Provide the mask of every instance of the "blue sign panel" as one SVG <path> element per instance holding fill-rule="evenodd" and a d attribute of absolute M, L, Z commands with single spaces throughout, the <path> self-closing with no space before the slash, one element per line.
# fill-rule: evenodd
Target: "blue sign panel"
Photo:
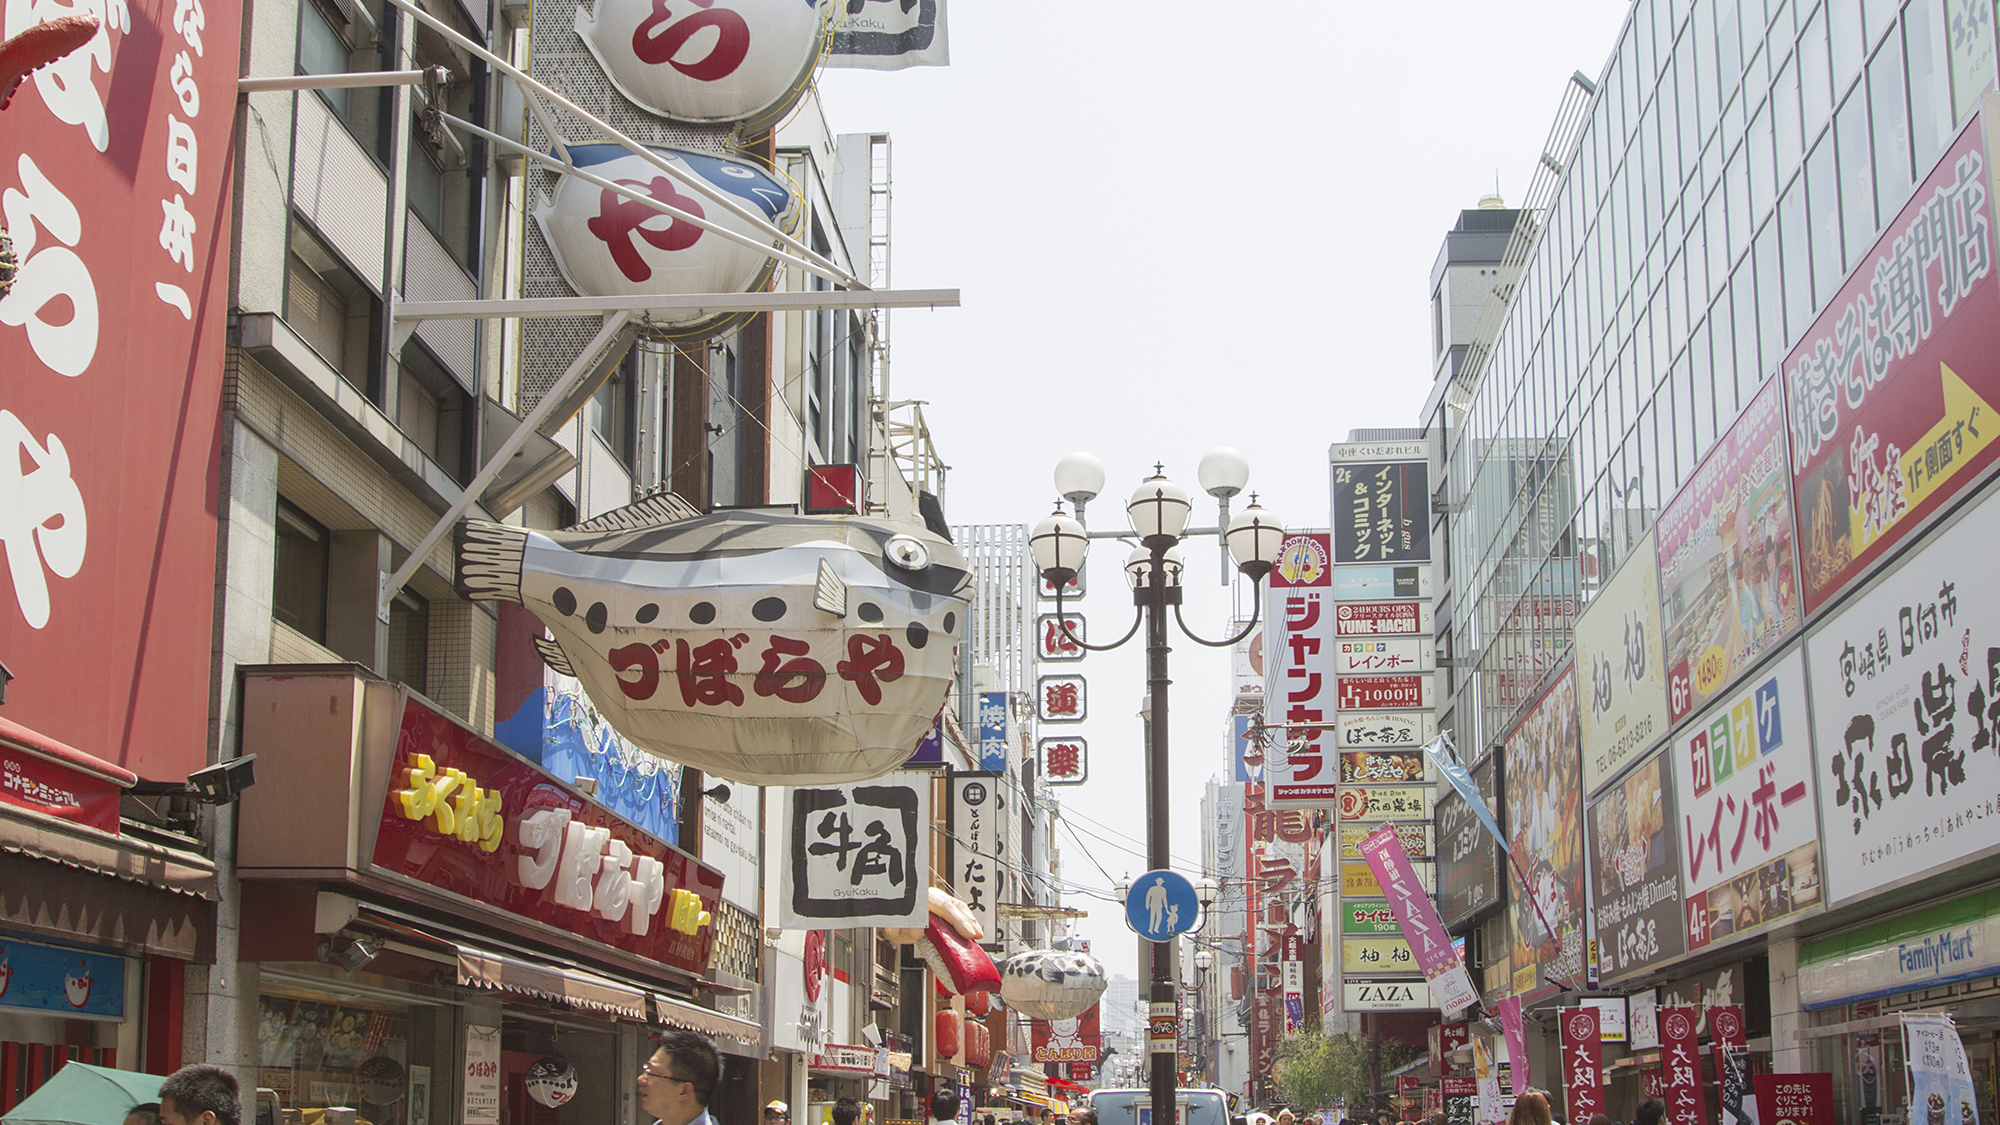
<path fill-rule="evenodd" d="M 1192 929 L 1199 918 L 1199 905 L 1193 885 L 1184 877 L 1169 870 L 1152 870 L 1141 875 L 1128 890 L 1126 904 L 1128 925 L 1143 938 L 1156 942 L 1164 942 Z"/>
<path fill-rule="evenodd" d="M 920 742 L 910 758 L 904 764 L 904 768 L 940 768 L 944 766 L 942 717 Z"/>
<path fill-rule="evenodd" d="M 989 772 L 1003 772 L 1008 768 L 1007 725 L 1007 692 L 983 692 L 979 694 L 978 717 L 980 769 Z"/>
<path fill-rule="evenodd" d="M 0 1007 L 50 1012 L 69 1017 L 120 1019 L 124 1016 L 125 969 L 124 958 L 9 939 L 0 939 Z"/>

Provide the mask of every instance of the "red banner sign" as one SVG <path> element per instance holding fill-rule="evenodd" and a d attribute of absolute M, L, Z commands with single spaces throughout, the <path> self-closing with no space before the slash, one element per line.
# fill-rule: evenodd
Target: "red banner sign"
<path fill-rule="evenodd" d="M 1835 1121 L 1832 1075 L 1828 1073 L 1758 1074 L 1754 1076 L 1759 1121 L 1769 1125 L 1834 1125 Z"/>
<path fill-rule="evenodd" d="M 1058 1021 L 1030 1020 L 1032 1060 L 1038 1064 L 1053 1063 L 1082 1064 L 1087 1068 L 1101 1059 L 1101 1003 L 1094 1004 L 1079 1017 Z"/>
<path fill-rule="evenodd" d="M 1663 1098 L 1667 1106 L 1667 1120 L 1673 1125 L 1707 1125 L 1705 1095 L 1701 1085 L 1698 1036 L 1698 1010 L 1690 1006 L 1664 1009 L 1660 1014 L 1662 1050 Z"/>
<path fill-rule="evenodd" d="M 723 874 L 641 831 L 518 759 L 411 699 L 406 705 L 372 861 L 375 867 L 535 922 L 690 972 L 705 972 L 715 932 L 711 917 L 719 902 Z"/>
<path fill-rule="evenodd" d="M 0 189 L 20 271 L 0 308 L 0 535 L 8 546 L 9 578 L 0 582 L 0 649 L 16 677 L 8 707 L 10 718 L 147 777 L 175 781 L 207 763 L 222 365 L 230 256 L 232 154 L 241 3 L 234 0 L 136 0 L 107 4 L 10 4 L 4 34 L 68 13 L 104 16 L 89 43 L 30 75 L 14 93 L 0 132 Z"/>
<path fill-rule="evenodd" d="M 1423 602 L 1382 602 L 1378 603 L 1341 603 L 1335 613 L 1337 636 L 1411 635 L 1423 632 Z"/>
<path fill-rule="evenodd" d="M 1993 422 L 2000 397 L 2000 353 L 1995 347 L 2000 315 L 2000 280 L 1996 280 L 1990 178 L 1980 117 L 1975 116 L 1784 362 L 1806 606 L 1817 610 L 2000 455 Z"/>
<path fill-rule="evenodd" d="M 1598 1009 L 1590 1006 L 1563 1010 L 1560 1017 L 1564 1091 L 1569 1121 L 1586 1122 L 1606 1109 L 1602 1071 L 1602 1050 Z"/>
<path fill-rule="evenodd" d="M 120 786 L 111 779 L 53 761 L 44 755 L 23 751 L 9 723 L 0 728 L 0 803 L 118 835 Z"/>
<path fill-rule="evenodd" d="M 1397 675 L 1393 676 L 1373 676 L 1343 677 L 1338 680 L 1337 706 L 1342 710 L 1406 709 L 1420 708 L 1430 705 L 1428 677 L 1421 675 Z"/>
<path fill-rule="evenodd" d="M 1467 1046 L 1469 1041 L 1469 1023 L 1452 1023 L 1433 1026 L 1427 1032 L 1429 1043 L 1429 1072 L 1432 1077 L 1441 1077 L 1453 1073 L 1453 1066 L 1448 1056 L 1452 1052 Z M 1382 913 L 1391 914 L 1385 909 Z"/>

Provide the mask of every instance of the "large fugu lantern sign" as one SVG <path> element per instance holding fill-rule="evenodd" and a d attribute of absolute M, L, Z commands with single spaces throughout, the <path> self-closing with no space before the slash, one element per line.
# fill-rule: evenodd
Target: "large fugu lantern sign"
<path fill-rule="evenodd" d="M 575 31 L 614 87 L 635 105 L 651 113 L 678 121 L 706 124 L 745 123 L 749 132 L 770 124 L 795 104 L 808 85 L 825 43 L 826 20 L 815 0 L 597 0 L 594 11 L 578 6 L 573 21 Z"/>
<path fill-rule="evenodd" d="M 931 729 L 948 695 L 970 586 L 966 563 L 952 543 L 920 527 L 849 516 L 794 516 L 742 511 L 688 517 L 655 500 L 642 502 L 562 532 L 539 532 L 471 519 L 460 526 L 457 569 L 460 588 L 468 597 L 516 601 L 535 613 L 555 636 L 539 644 L 552 669 L 575 677 L 613 726 L 640 747 L 745 785 L 833 783 L 873 778 L 899 767 Z"/>

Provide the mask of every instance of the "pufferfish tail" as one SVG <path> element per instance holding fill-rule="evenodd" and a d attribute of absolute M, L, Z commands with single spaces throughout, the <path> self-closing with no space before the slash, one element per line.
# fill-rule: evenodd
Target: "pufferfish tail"
<path fill-rule="evenodd" d="M 502 600 L 522 603 L 521 580 L 527 534 L 524 529 L 482 520 L 466 519 L 459 522 L 454 539 L 456 589 L 470 600 Z"/>

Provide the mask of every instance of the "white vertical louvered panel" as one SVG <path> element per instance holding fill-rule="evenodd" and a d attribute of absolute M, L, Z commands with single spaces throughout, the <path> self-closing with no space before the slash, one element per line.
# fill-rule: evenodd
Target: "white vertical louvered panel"
<path fill-rule="evenodd" d="M 379 294 L 383 288 L 382 270 L 386 236 L 387 200 L 386 176 L 316 94 L 304 90 L 296 96 L 296 138 L 294 152 L 293 202 L 296 209 L 308 219 L 363 281 Z"/>
<path fill-rule="evenodd" d="M 406 239 L 401 299 L 410 301 L 471 300 L 477 296 L 477 286 L 413 211 L 406 216 Z M 478 322 L 469 320 L 424 321 L 414 333 L 442 362 L 468 392 L 478 392 L 477 344 Z"/>

